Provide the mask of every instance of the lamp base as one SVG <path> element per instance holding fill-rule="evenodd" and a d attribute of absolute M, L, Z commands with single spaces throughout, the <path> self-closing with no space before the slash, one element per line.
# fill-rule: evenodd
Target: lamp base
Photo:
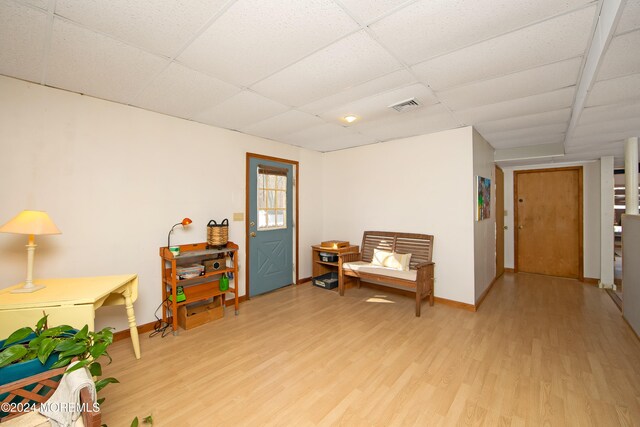
<path fill-rule="evenodd" d="M 45 285 L 33 285 L 29 287 L 23 286 L 23 287 L 11 290 L 10 293 L 31 293 L 39 290 L 45 288 Z"/>

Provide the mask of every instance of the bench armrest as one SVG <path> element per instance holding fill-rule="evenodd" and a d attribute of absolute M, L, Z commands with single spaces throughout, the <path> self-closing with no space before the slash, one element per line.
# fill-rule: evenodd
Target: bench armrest
<path fill-rule="evenodd" d="M 426 267 L 430 265 L 434 265 L 435 263 L 430 261 L 428 262 L 423 262 L 416 265 L 416 270 L 418 270 L 422 268 Z"/>
<path fill-rule="evenodd" d="M 349 262 L 360 261 L 361 259 L 361 255 L 363 255 L 359 252 L 353 252 L 349 253 L 339 254 L 339 263 L 341 264 L 345 262 Z"/>

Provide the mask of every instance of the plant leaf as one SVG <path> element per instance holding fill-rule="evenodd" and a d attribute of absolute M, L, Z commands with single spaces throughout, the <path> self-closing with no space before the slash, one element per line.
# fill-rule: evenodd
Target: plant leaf
<path fill-rule="evenodd" d="M 93 362 L 88 366 L 91 375 L 95 377 L 98 377 L 102 375 L 102 371 L 101 364 L 97 362 Z"/>
<path fill-rule="evenodd" d="M 111 383 L 119 383 L 119 381 L 112 377 L 107 378 L 101 379 L 95 382 L 96 390 L 96 392 L 98 392 L 104 388 L 107 385 Z"/>
<path fill-rule="evenodd" d="M 44 338 L 41 343 L 37 354 L 38 358 L 43 365 L 45 364 L 48 358 L 54 350 L 56 348 L 57 344 L 56 340 L 49 338 Z"/>
<path fill-rule="evenodd" d="M 131 427 L 138 427 L 139 424 L 138 417 L 135 417 L 132 422 L 131 425 Z"/>
<path fill-rule="evenodd" d="M 59 368 L 67 365 L 71 362 L 72 358 L 73 357 L 67 357 L 65 358 L 59 358 L 59 360 L 54 363 L 51 367 L 51 369 Z"/>
<path fill-rule="evenodd" d="M 55 350 L 61 352 L 69 350 L 77 343 L 72 339 L 64 339 L 57 345 Z"/>
<path fill-rule="evenodd" d="M 16 345 L 10 347 L 6 349 L 0 353 L 0 368 L 8 365 L 14 362 L 19 360 L 28 353 L 27 348 L 20 345 Z"/>
<path fill-rule="evenodd" d="M 80 343 L 74 343 L 74 345 L 70 348 L 60 353 L 60 358 L 65 358 L 69 356 L 76 356 L 81 354 L 85 352 L 87 348 L 86 344 Z"/>
<path fill-rule="evenodd" d="M 20 362 L 23 362 L 31 360 L 36 358 L 37 356 L 37 349 L 29 348 L 27 354 L 23 357 L 21 358 Z"/>
<path fill-rule="evenodd" d="M 78 339 L 83 339 L 87 338 L 88 334 L 88 325 L 85 325 L 82 329 L 75 334 L 75 338 Z"/>
<path fill-rule="evenodd" d="M 105 400 L 105 398 L 103 397 L 97 400 L 98 405 L 101 405 Z"/>
<path fill-rule="evenodd" d="M 104 341 L 109 343 L 109 344 L 113 343 L 113 333 L 111 329 L 112 328 L 104 328 L 104 329 L 99 332 L 101 333 L 99 333 Z"/>
<path fill-rule="evenodd" d="M 108 347 L 109 343 L 105 342 L 94 345 L 90 350 L 90 354 L 94 359 L 98 359 L 99 357 L 105 353 L 107 347 Z"/>
<path fill-rule="evenodd" d="M 41 342 L 41 341 L 45 338 L 41 335 L 29 341 L 29 348 L 36 349 L 39 347 Z"/>
<path fill-rule="evenodd" d="M 143 423 L 148 424 L 154 425 L 153 424 L 153 419 L 151 413 L 150 415 L 146 417 L 143 419 Z"/>
<path fill-rule="evenodd" d="M 37 322 L 36 327 L 36 333 L 38 333 L 39 334 L 45 327 L 47 323 L 47 321 L 48 315 L 46 314 Z"/>
<path fill-rule="evenodd" d="M 12 333 L 5 341 L 3 347 L 8 347 L 9 345 L 22 340 L 24 339 L 30 334 L 34 332 L 30 327 L 24 327 L 22 328 L 17 330 Z"/>
<path fill-rule="evenodd" d="M 79 361 L 67 370 L 65 373 L 70 373 L 77 370 L 82 368 L 88 365 L 91 362 L 87 359 L 85 359 Z"/>

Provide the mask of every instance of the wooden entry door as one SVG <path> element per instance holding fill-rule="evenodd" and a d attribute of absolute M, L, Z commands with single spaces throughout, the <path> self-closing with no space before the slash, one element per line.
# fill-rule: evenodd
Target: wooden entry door
<path fill-rule="evenodd" d="M 582 232 L 582 167 L 563 168 L 520 171 L 514 171 L 515 248 L 516 271 L 582 279 L 583 275 Z"/>
<path fill-rule="evenodd" d="M 246 203 L 247 215 L 247 263 L 246 284 L 248 297 L 256 296 L 297 282 L 297 272 L 294 266 L 298 264 L 298 234 L 297 230 L 298 216 L 298 188 L 296 184 L 298 171 L 298 162 L 255 154 L 247 153 L 247 199 Z"/>
<path fill-rule="evenodd" d="M 496 278 L 501 276 L 504 272 L 504 173 L 500 167 L 496 166 L 495 169 L 495 181 L 496 189 L 495 194 L 496 200 L 495 204 L 496 208 L 496 220 L 495 224 L 496 228 Z"/>

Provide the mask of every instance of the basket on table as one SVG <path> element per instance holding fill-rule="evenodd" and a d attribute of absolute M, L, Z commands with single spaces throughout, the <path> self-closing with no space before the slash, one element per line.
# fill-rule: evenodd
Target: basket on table
<path fill-rule="evenodd" d="M 214 220 L 209 221 L 207 225 L 207 243 L 209 247 L 221 247 L 226 245 L 228 241 L 228 228 L 229 222 L 226 218 L 219 223 L 219 224 Z"/>

